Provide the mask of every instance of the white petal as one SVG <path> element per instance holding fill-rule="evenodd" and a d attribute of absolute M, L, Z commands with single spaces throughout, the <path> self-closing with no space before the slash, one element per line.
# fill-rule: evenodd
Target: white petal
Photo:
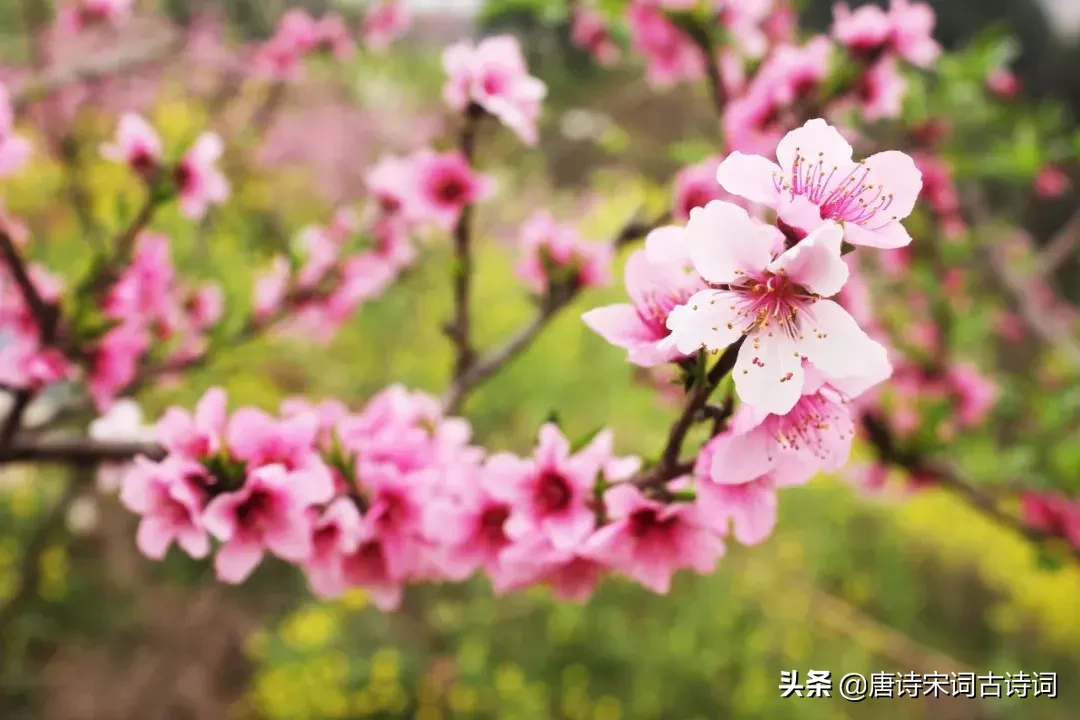
<path fill-rule="evenodd" d="M 849 269 L 841 256 L 840 249 L 844 231 L 837 223 L 829 222 L 786 251 L 768 266 L 769 271 L 776 273 L 784 271 L 791 280 L 814 293 L 827 297 L 838 293 L 848 279 Z"/>
<path fill-rule="evenodd" d="M 732 283 L 740 279 L 741 273 L 749 272 L 757 273 L 764 269 L 771 260 L 771 248 L 772 234 L 766 226 L 754 222 L 743 208 L 721 201 L 712 201 L 704 207 L 692 209 L 687 228 L 691 258 L 697 271 L 708 281 L 720 284 Z"/>
<path fill-rule="evenodd" d="M 742 401 L 760 410 L 779 415 L 787 414 L 801 398 L 804 378 L 801 358 L 797 354 L 798 346 L 786 333 L 775 330 L 762 329 L 749 336 L 741 349 L 733 371 L 736 391 Z"/>
<path fill-rule="evenodd" d="M 718 167 L 716 177 L 717 181 L 727 192 L 770 207 L 775 207 L 779 199 L 779 191 L 777 185 L 782 174 L 781 168 L 771 161 L 758 155 L 749 155 L 736 151 L 727 157 Z"/>
<path fill-rule="evenodd" d="M 841 306 L 831 300 L 818 300 L 802 318 L 798 348 L 824 375 L 837 379 L 858 376 L 872 376 L 888 362 L 885 348 L 870 338 Z"/>
<path fill-rule="evenodd" d="M 804 157 L 811 163 L 816 163 L 820 158 L 824 167 L 837 166 L 843 171 L 851 166 L 853 149 L 838 131 L 821 118 L 810 120 L 802 127 L 789 132 L 780 142 L 777 148 L 777 158 L 780 167 L 786 175 L 791 172 L 797 155 Z"/>
<path fill-rule="evenodd" d="M 736 310 L 732 309 L 735 298 L 732 294 L 715 290 L 706 290 L 697 293 L 691 297 L 687 304 L 675 308 L 668 317 L 667 326 L 672 332 L 671 340 L 682 354 L 691 354 L 703 346 L 709 350 L 719 350 L 724 349 L 740 337 L 744 327 L 735 323 L 738 319 Z"/>

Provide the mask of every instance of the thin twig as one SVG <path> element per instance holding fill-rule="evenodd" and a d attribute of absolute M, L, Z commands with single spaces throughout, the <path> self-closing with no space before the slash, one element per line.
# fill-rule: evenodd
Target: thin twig
<path fill-rule="evenodd" d="M 470 309 L 472 276 L 474 271 L 472 245 L 472 224 L 473 208 L 471 203 L 463 207 L 453 233 L 455 260 L 453 271 L 453 296 L 454 316 L 447 331 L 455 347 L 453 378 L 457 381 L 467 373 L 476 356 L 471 344 L 471 313 Z M 484 112 L 480 106 L 473 103 L 467 108 L 459 140 L 459 149 L 470 167 L 474 167 L 477 132 Z"/>
<path fill-rule="evenodd" d="M 8 232 L 0 230 L 0 258 L 8 268 L 13 277 L 25 303 L 34 317 L 38 327 L 40 344 L 44 347 L 52 345 L 55 340 L 59 319 L 59 308 L 42 297 L 34 283 L 28 269 Z M 13 404 L 0 428 L 0 455 L 9 446 L 20 429 L 24 415 L 36 395 L 36 391 L 30 388 L 22 388 L 15 392 Z"/>
<path fill-rule="evenodd" d="M 576 297 L 581 289 L 575 285 L 567 285 L 553 288 L 541 302 L 536 315 L 503 345 L 470 364 L 465 373 L 454 378 L 442 399 L 444 408 L 451 414 L 457 413 L 468 394 L 475 388 L 489 379 L 522 352 L 557 315 L 565 307 Z M 654 229 L 667 222 L 670 216 L 666 212 L 650 223 L 636 218 L 626 223 L 611 241 L 616 251 L 634 241 L 641 239 Z"/>
<path fill-rule="evenodd" d="M 1080 210 L 1077 210 L 1065 224 L 1051 239 L 1039 254 L 1037 260 L 1038 271 L 1044 278 L 1052 275 L 1060 266 L 1080 245 Z"/>
<path fill-rule="evenodd" d="M 902 469 L 914 476 L 920 476 L 935 481 L 941 487 L 957 496 L 967 504 L 1001 526 L 1040 546 L 1055 537 L 1051 535 L 1025 523 L 1022 519 L 1001 509 L 996 498 L 965 479 L 959 469 L 948 463 L 937 461 L 898 447 L 891 430 L 884 419 L 873 413 L 865 413 L 861 423 L 868 439 L 882 462 Z M 1080 562 L 1080 549 L 1070 546 L 1073 556 Z"/>

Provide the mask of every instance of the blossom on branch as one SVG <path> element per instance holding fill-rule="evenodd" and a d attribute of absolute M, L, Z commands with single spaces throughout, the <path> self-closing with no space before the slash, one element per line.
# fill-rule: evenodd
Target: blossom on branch
<path fill-rule="evenodd" d="M 456 111 L 464 111 L 470 103 L 475 103 L 515 133 L 525 144 L 534 145 L 538 140 L 537 125 L 541 111 L 541 104 L 547 93 L 547 87 L 541 80 L 530 75 L 518 40 L 510 35 L 501 35 L 483 39 L 476 45 L 463 41 L 446 48 L 442 57 L 443 66 L 448 76 L 443 92 L 444 101 Z"/>

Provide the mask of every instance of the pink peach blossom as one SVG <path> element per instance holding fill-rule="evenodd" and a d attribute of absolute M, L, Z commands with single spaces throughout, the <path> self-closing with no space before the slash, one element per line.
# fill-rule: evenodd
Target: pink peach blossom
<path fill-rule="evenodd" d="M 120 495 L 121 502 L 130 510 L 142 516 L 136 539 L 139 550 L 150 559 L 161 560 L 174 540 L 189 555 L 195 558 L 206 557 L 210 549 L 209 539 L 201 517 L 206 498 L 201 482 L 206 473 L 200 465 L 175 456 L 158 463 L 138 456 L 123 482 Z"/>
<path fill-rule="evenodd" d="M 155 129 L 139 115 L 134 113 L 125 113 L 120 120 L 114 142 L 101 145 L 101 155 L 110 161 L 129 165 L 134 171 L 145 178 L 149 178 L 162 162 L 162 143 Z"/>
<path fill-rule="evenodd" d="M 971 427 L 981 423 L 996 403 L 998 392 L 997 383 L 983 374 L 972 363 L 962 362 L 951 364 L 947 371 L 947 380 L 956 395 L 958 404 L 956 415 L 958 422 L 965 427 Z"/>
<path fill-rule="evenodd" d="M 347 589 L 344 572 L 344 561 L 347 556 L 357 551 L 360 545 L 362 530 L 362 519 L 355 503 L 350 497 L 340 496 L 333 500 L 313 524 L 312 551 L 305 564 L 305 570 L 314 595 L 324 598 L 338 597 Z"/>
<path fill-rule="evenodd" d="M 552 214 L 544 209 L 533 214 L 521 227 L 519 241 L 522 251 L 522 256 L 517 266 L 517 274 L 535 293 L 544 293 L 559 281 L 569 281 L 581 288 L 605 285 L 609 280 L 610 265 L 613 259 L 613 250 L 609 243 L 586 242 L 573 226 L 557 224 Z"/>
<path fill-rule="evenodd" d="M 217 134 L 208 132 L 201 135 L 176 166 L 175 173 L 180 200 L 180 206 L 184 215 L 190 219 L 199 219 L 204 215 L 211 204 L 222 204 L 228 199 L 230 191 L 229 183 L 216 165 L 224 150 L 223 142 Z"/>
<path fill-rule="evenodd" d="M 626 290 L 631 302 L 593 309 L 582 315 L 582 321 L 609 342 L 628 351 L 628 360 L 635 364 L 648 367 L 671 361 L 683 356 L 676 347 L 663 341 L 671 334 L 666 325 L 668 315 L 676 306 L 686 303 L 693 294 L 707 286 L 695 272 L 688 272 L 676 262 L 657 263 L 649 260 L 646 250 L 638 250 L 631 255 L 627 262 L 625 273 Z M 653 232 L 662 233 L 664 228 Z"/>
<path fill-rule="evenodd" d="M 217 454 L 222 449 L 227 419 L 227 410 L 228 398 L 224 389 L 217 387 L 208 390 L 197 403 L 193 414 L 179 407 L 170 407 L 156 424 L 156 435 L 159 442 L 172 454 L 195 460 L 200 460 Z"/>
<path fill-rule="evenodd" d="M 494 184 L 490 177 L 475 172 L 470 166 L 466 158 L 458 152 L 438 153 L 426 150 L 416 154 L 413 159 L 422 217 L 431 219 L 440 229 L 449 230 L 456 224 L 464 207 L 488 199 L 494 193 Z"/>
<path fill-rule="evenodd" d="M 571 30 L 571 39 L 574 44 L 587 52 L 601 65 L 608 66 L 617 63 L 621 56 L 621 50 L 612 38 L 609 30 L 602 16 L 588 8 L 577 8 L 573 14 Z"/>
<path fill-rule="evenodd" d="M 362 35 L 365 46 L 376 52 L 383 52 L 396 40 L 404 35 L 408 30 L 412 22 L 412 16 L 407 4 L 398 0 L 377 0 L 366 7 L 362 27 Z"/>
<path fill-rule="evenodd" d="M 989 91 L 1000 98 L 1007 100 L 1015 99 L 1020 93 L 1022 89 L 1022 83 L 1018 75 L 1007 68 L 1000 67 L 992 70 L 987 74 L 986 81 L 986 86 Z"/>
<path fill-rule="evenodd" d="M 852 244 L 881 248 L 897 248 L 910 244 L 911 238 L 900 221 L 912 212 L 922 186 L 921 174 L 910 157 L 898 151 L 884 151 L 857 163 L 852 161 L 852 148 L 836 129 L 820 119 L 814 119 L 786 135 L 777 147 L 778 165 L 762 157 L 735 152 L 723 161 L 718 171 L 717 181 L 729 192 L 776 209 L 779 213 L 781 229 L 803 236 L 830 221 L 841 223 L 844 240 Z"/>
<path fill-rule="evenodd" d="M 28 140 L 14 133 L 14 111 L 9 93 L 5 85 L 0 82 L 0 178 L 7 177 L 17 172 L 24 166 L 32 151 L 32 146 Z"/>
<path fill-rule="evenodd" d="M 571 455 L 569 442 L 554 424 L 548 423 L 540 428 L 538 444 L 531 460 L 523 460 L 505 453 L 493 456 L 488 460 L 487 471 L 502 477 L 501 481 L 512 495 L 514 511 L 507 524 L 506 531 L 511 538 L 544 537 L 557 549 L 569 549 L 579 544 L 596 526 L 596 517 L 589 505 L 598 476 L 608 458 L 603 453 L 603 439 L 594 439 L 591 445 Z"/>
<path fill-rule="evenodd" d="M 316 501 L 310 494 L 305 472 L 291 473 L 282 465 L 266 465 L 248 473 L 240 489 L 222 493 L 209 502 L 203 516 L 204 526 L 223 544 L 215 556 L 215 567 L 219 579 L 226 583 L 237 584 L 243 582 L 260 563 L 266 550 L 287 561 L 301 563 L 308 559 L 312 550 L 312 519 L 307 510 Z"/>
<path fill-rule="evenodd" d="M 583 555 L 620 572 L 659 594 L 667 594 L 673 575 L 680 569 L 691 569 L 700 574 L 712 572 L 723 551 L 722 541 L 708 529 L 697 505 L 686 503 L 663 504 L 647 498 L 634 485 L 620 484 L 606 490 L 603 500 L 611 522 L 592 534 L 581 549 Z"/>
<path fill-rule="evenodd" d="M 704 76 L 706 59 L 697 45 L 658 9 L 641 0 L 634 0 L 626 11 L 626 15 L 635 49 L 647 58 L 647 79 L 650 84 L 663 87 L 686 81 L 695 81 Z"/>
<path fill-rule="evenodd" d="M 673 331 L 669 341 L 686 355 L 702 347 L 718 353 L 746 334 L 732 373 L 739 398 L 761 411 L 784 415 L 795 406 L 804 391 L 804 359 L 832 379 L 867 375 L 886 362 L 884 348 L 869 338 L 844 309 L 827 298 L 837 293 L 848 278 L 848 268 L 840 256 L 841 227 L 829 222 L 778 256 L 770 249 L 775 239 L 771 228 L 753 222 L 742 208 L 716 200 L 704 208 L 695 210 L 686 229 L 695 268 L 714 289 L 700 291 L 670 313 L 666 326 Z"/>
<path fill-rule="evenodd" d="M 1033 185 L 1036 193 L 1043 198 L 1058 198 L 1064 196 L 1071 184 L 1070 177 L 1058 168 L 1053 166 L 1046 166 L 1037 173 Z"/>
<path fill-rule="evenodd" d="M 444 99 L 450 107 L 463 112 L 471 102 L 476 104 L 498 119 L 528 145 L 534 145 L 538 140 L 537 125 L 541 111 L 541 104 L 547 93 L 547 87 L 543 82 L 529 74 L 518 40 L 510 35 L 500 35 L 481 40 L 475 47 L 465 40 L 447 48 L 442 55 L 443 66 L 449 77 L 443 89 Z"/>

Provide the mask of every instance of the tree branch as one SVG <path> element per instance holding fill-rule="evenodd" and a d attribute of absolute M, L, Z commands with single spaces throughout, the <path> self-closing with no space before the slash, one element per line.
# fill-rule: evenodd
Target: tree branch
<path fill-rule="evenodd" d="M 633 480 L 634 484 L 644 488 L 661 487 L 669 481 L 692 471 L 693 463 L 680 461 L 686 437 L 693 426 L 702 419 L 710 397 L 722 380 L 729 375 L 734 366 L 741 348 L 745 341 L 744 336 L 727 348 L 703 380 L 699 380 L 693 387 L 683 411 L 670 428 L 667 441 L 658 464 Z M 718 428 L 714 424 L 714 431 Z"/>
<path fill-rule="evenodd" d="M 1046 277 L 1052 275 L 1060 266 L 1080 245 L 1080 211 L 1078 209 L 1051 239 L 1039 254 L 1037 258 L 1037 265 L 1039 273 Z"/>
<path fill-rule="evenodd" d="M 541 302 L 536 316 L 503 345 L 478 360 L 474 360 L 462 375 L 456 376 L 442 398 L 443 406 L 449 414 L 456 414 L 470 391 L 489 379 L 516 357 L 531 343 L 556 315 L 578 295 L 580 289 L 572 284 L 552 289 Z M 612 243 L 617 250 L 646 235 L 670 219 L 666 212 L 651 222 L 644 222 L 636 218 L 626 223 L 614 237 Z"/>
<path fill-rule="evenodd" d="M 161 445 L 151 442 L 96 440 L 82 436 L 45 436 L 31 438 L 16 437 L 8 449 L 0 453 L 0 465 L 24 462 L 92 466 L 107 462 L 125 462 L 141 455 L 154 460 L 161 460 L 167 454 Z"/>
<path fill-rule="evenodd" d="M 8 268 L 25 302 L 35 319 L 38 327 L 40 344 L 44 347 L 52 345 L 55 339 L 59 318 L 59 308 L 42 297 L 30 276 L 29 271 L 11 237 L 6 231 L 0 230 L 0 258 Z M 28 388 L 21 388 L 15 392 L 12 407 L 0 427 L 0 455 L 9 446 L 21 427 L 23 417 L 36 394 L 35 390 Z"/>
<path fill-rule="evenodd" d="M 448 334 L 455 345 L 455 358 L 453 376 L 455 383 L 469 371 L 475 357 L 470 338 L 471 313 L 470 308 L 472 275 L 474 271 L 472 247 L 472 226 L 473 204 L 469 203 L 463 207 L 453 234 L 455 258 L 453 270 L 453 291 L 454 317 L 447 329 Z M 477 104 L 471 102 L 465 112 L 464 123 L 459 140 L 459 149 L 470 167 L 474 167 L 475 159 L 476 139 L 480 123 L 485 111 Z"/>
<path fill-rule="evenodd" d="M 883 418 L 873 413 L 866 413 L 862 419 L 862 425 L 868 439 L 873 446 L 882 462 L 902 469 L 914 476 L 927 477 L 958 497 L 964 502 L 1001 526 L 1040 546 L 1055 537 L 1027 524 L 1022 519 L 1001 509 L 996 498 L 965 479 L 960 470 L 948 463 L 935 461 L 914 452 L 901 449 L 897 445 L 891 430 Z M 1080 562 L 1080 548 L 1070 546 L 1072 555 Z"/>

